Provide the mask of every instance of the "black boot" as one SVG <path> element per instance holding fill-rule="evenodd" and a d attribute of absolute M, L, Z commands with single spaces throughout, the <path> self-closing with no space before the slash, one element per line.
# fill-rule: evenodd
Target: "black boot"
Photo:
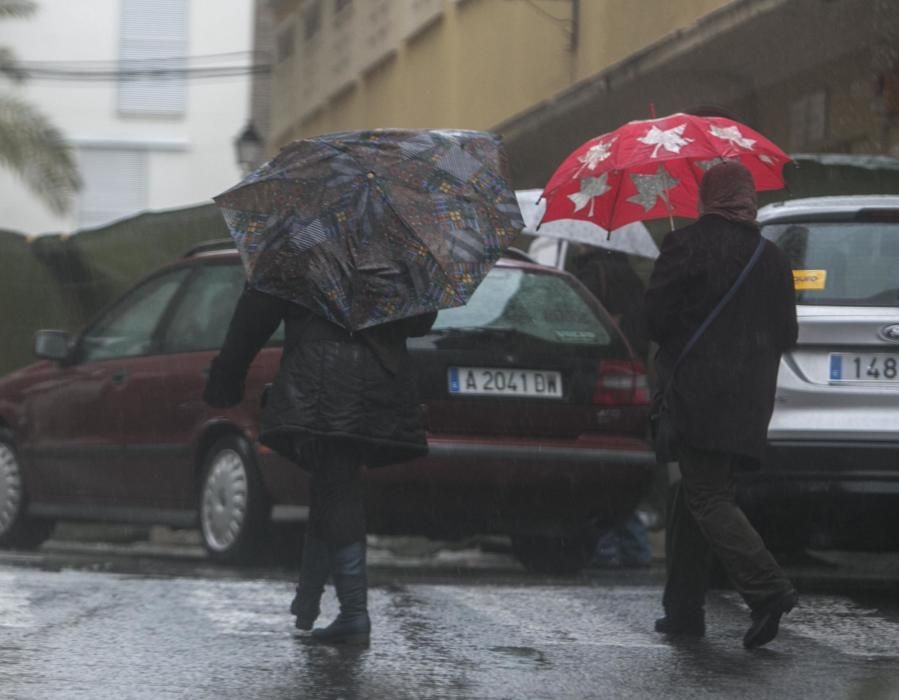
<path fill-rule="evenodd" d="M 773 640 L 778 634 L 780 620 L 783 614 L 789 613 L 798 603 L 798 594 L 793 588 L 775 596 L 764 603 L 759 605 L 751 612 L 752 624 L 744 636 L 743 642 L 744 648 L 751 649 L 764 645 Z"/>
<path fill-rule="evenodd" d="M 313 630 L 312 640 L 323 643 L 368 644 L 371 627 L 367 607 L 366 545 L 365 540 L 333 550 L 331 559 L 333 580 L 340 606 L 340 611 L 336 619 L 327 627 Z"/>
<path fill-rule="evenodd" d="M 290 606 L 290 613 L 296 616 L 295 627 L 303 631 L 311 630 L 320 612 L 320 602 L 326 581 L 330 573 L 331 561 L 329 549 L 325 542 L 311 535 L 307 532 L 305 536 L 298 584 L 296 588 L 296 594 Z"/>
<path fill-rule="evenodd" d="M 677 636 L 702 637 L 705 635 L 705 623 L 704 612 L 702 608 L 695 610 L 674 612 L 667 612 L 665 617 L 657 619 L 655 623 L 655 631 L 663 634 Z"/>

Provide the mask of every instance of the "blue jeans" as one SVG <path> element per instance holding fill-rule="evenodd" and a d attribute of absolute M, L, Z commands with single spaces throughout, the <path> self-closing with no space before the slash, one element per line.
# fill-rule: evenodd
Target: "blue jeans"
<path fill-rule="evenodd" d="M 633 512 L 626 520 L 603 535 L 598 541 L 594 558 L 598 564 L 642 567 L 650 565 L 652 559 L 647 529 L 637 512 Z"/>

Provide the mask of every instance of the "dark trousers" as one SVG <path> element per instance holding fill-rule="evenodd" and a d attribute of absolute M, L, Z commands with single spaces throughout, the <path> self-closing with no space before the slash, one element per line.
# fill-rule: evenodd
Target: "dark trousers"
<path fill-rule="evenodd" d="M 342 547 L 365 539 L 366 529 L 362 478 L 361 474 L 362 454 L 359 446 L 353 442 L 336 439 L 330 440 L 321 438 L 302 444 L 303 464 L 311 471 L 310 487 L 310 507 L 308 529 L 311 535 L 336 548 Z"/>
<path fill-rule="evenodd" d="M 735 503 L 734 457 L 725 453 L 683 448 L 680 460 L 681 481 L 674 487 L 667 520 L 666 541 L 667 579 L 663 600 L 666 615 L 691 615 L 703 607 L 714 555 L 718 556 L 734 587 L 752 609 L 779 594 L 792 589 L 792 585 L 744 514 Z"/>

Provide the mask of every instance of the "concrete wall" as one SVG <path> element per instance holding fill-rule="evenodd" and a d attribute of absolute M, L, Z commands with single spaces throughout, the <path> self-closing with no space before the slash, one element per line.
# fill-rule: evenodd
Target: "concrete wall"
<path fill-rule="evenodd" d="M 580 0 L 580 38 L 577 49 L 576 67 L 576 79 L 581 80 L 589 77 L 613 64 L 620 62 L 644 48 L 661 40 L 682 28 L 688 27 L 706 15 L 728 4 L 728 0 L 665 0 L 660 2 L 651 0 Z"/>
<path fill-rule="evenodd" d="M 278 63 L 274 73 L 273 122 L 271 150 L 294 138 L 347 128 L 402 127 L 446 127 L 487 129 L 553 96 L 571 85 L 728 3 L 724 0 L 582 0 L 578 3 L 566 0 L 358 0 L 340 17 L 334 14 L 332 2 L 319 0 L 283 0 L 275 3 L 277 32 L 294 32 L 294 55 Z M 304 15 L 315 2 L 322 2 L 321 30 L 312 40 L 304 40 Z"/>

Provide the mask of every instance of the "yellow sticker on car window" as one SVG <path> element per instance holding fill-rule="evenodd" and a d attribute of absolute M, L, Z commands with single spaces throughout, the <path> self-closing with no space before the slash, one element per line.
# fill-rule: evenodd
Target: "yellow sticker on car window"
<path fill-rule="evenodd" d="M 793 270 L 794 284 L 796 290 L 824 290 L 826 286 L 827 270 Z"/>

